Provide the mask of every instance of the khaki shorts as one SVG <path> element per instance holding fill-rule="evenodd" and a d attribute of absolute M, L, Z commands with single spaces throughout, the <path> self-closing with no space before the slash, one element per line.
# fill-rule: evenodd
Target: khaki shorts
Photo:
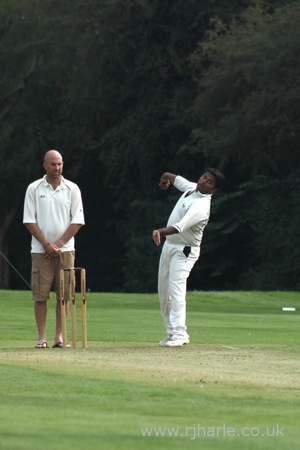
<path fill-rule="evenodd" d="M 52 288 L 56 294 L 56 299 L 60 300 L 60 287 L 59 274 L 61 269 L 74 267 L 75 255 L 75 251 L 70 251 L 68 252 L 64 252 L 52 259 L 45 259 L 43 253 L 32 253 L 31 256 L 32 262 L 31 281 L 31 285 L 33 300 L 40 302 L 47 301 L 49 298 Z M 65 296 L 67 300 L 69 297 L 69 279 L 70 273 L 66 271 L 65 274 Z"/>

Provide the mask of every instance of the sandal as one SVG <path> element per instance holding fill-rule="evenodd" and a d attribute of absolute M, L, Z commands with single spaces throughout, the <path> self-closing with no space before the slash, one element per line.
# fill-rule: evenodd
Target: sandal
<path fill-rule="evenodd" d="M 52 348 L 63 348 L 63 342 L 61 341 L 56 342 L 58 343 L 53 344 Z M 66 347 L 69 348 L 70 348 L 70 344 L 67 344 Z"/>
<path fill-rule="evenodd" d="M 45 341 L 41 343 L 38 343 L 35 347 L 35 348 L 40 349 L 48 348 L 48 345 L 46 341 Z"/>

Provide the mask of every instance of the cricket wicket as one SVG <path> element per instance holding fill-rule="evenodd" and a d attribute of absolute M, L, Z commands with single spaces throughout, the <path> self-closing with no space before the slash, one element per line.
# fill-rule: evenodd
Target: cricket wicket
<path fill-rule="evenodd" d="M 66 306 L 67 302 L 65 298 L 65 272 L 70 272 L 70 282 L 69 284 L 70 288 L 69 293 L 71 302 L 72 328 L 72 348 L 76 348 L 77 342 L 77 331 L 76 308 L 75 276 L 75 271 L 80 271 L 81 304 L 82 337 L 82 348 L 87 348 L 87 337 L 86 314 L 86 269 L 79 267 L 72 268 L 68 268 L 60 270 L 60 296 L 61 316 L 62 330 L 63 348 L 67 348 L 67 319 Z"/>

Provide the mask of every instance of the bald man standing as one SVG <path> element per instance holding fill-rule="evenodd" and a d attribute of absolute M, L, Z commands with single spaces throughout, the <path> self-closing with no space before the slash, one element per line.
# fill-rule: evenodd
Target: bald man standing
<path fill-rule="evenodd" d="M 27 189 L 25 196 L 23 222 L 31 234 L 31 258 L 32 262 L 31 279 L 31 284 L 38 335 L 38 342 L 35 347 L 40 349 L 48 348 L 46 332 L 47 304 L 53 286 L 56 296 L 56 331 L 52 348 L 63 348 L 60 301 L 60 291 L 59 274 L 61 269 L 74 267 L 75 259 L 75 241 L 74 237 L 85 222 L 80 188 L 74 183 L 62 177 L 63 167 L 63 157 L 57 150 L 49 150 L 44 157 L 43 167 L 46 173 L 44 177 L 30 184 Z M 68 280 L 66 280 L 65 287 L 66 299 L 68 299 Z"/>

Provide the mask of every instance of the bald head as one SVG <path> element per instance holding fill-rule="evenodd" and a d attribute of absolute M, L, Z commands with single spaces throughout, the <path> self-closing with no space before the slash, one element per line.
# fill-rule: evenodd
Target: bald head
<path fill-rule="evenodd" d="M 43 166 L 46 172 L 46 178 L 48 182 L 49 183 L 55 188 L 57 187 L 60 182 L 62 173 L 63 171 L 63 162 L 62 155 L 56 150 L 50 150 L 45 153 L 44 159 Z"/>
<path fill-rule="evenodd" d="M 44 162 L 46 163 L 51 159 L 61 159 L 62 162 L 62 156 L 58 151 L 53 149 L 46 152 L 44 156 Z"/>

